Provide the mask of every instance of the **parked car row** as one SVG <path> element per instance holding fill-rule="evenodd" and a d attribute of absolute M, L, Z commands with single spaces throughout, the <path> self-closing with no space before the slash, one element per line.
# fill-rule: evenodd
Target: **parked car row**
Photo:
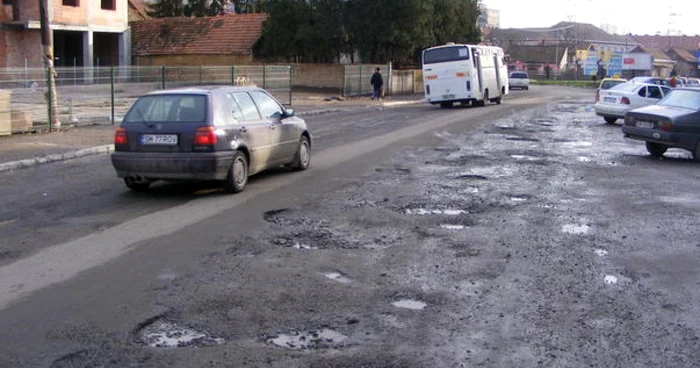
<path fill-rule="evenodd" d="M 609 124 L 613 124 L 619 119 L 624 119 L 623 134 L 627 138 L 646 142 L 646 149 L 652 156 L 660 157 L 670 148 L 681 148 L 691 152 L 695 161 L 700 162 L 700 81 L 696 86 L 689 77 L 685 79 L 683 87 L 672 88 L 664 78 L 637 77 L 630 80 L 606 78 L 602 80 L 596 92 L 596 101 L 593 107 L 597 115 L 602 117 Z"/>

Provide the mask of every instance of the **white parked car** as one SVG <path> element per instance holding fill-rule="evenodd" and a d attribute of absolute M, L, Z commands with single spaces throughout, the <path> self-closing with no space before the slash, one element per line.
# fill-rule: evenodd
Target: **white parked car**
<path fill-rule="evenodd" d="M 670 87 L 655 84 L 645 83 L 623 83 L 606 90 L 601 91 L 599 100 L 593 107 L 597 115 L 602 116 L 608 124 L 614 124 L 618 119 L 624 119 L 625 113 L 636 108 L 655 104 L 662 98 L 671 91 Z"/>
<path fill-rule="evenodd" d="M 527 72 L 511 72 L 509 78 L 509 89 L 513 89 L 515 88 L 527 90 L 529 89 L 530 80 Z"/>

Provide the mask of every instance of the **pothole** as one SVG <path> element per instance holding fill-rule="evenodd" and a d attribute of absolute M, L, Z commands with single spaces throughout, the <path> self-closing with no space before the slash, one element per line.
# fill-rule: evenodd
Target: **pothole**
<path fill-rule="evenodd" d="M 565 233 L 576 235 L 584 235 L 586 234 L 590 231 L 590 227 L 591 226 L 587 225 L 566 224 L 561 227 L 561 231 Z"/>
<path fill-rule="evenodd" d="M 451 230 L 462 230 L 466 228 L 466 226 L 465 225 L 455 224 L 440 224 L 440 227 L 444 229 Z"/>
<path fill-rule="evenodd" d="M 482 175 L 472 174 L 460 174 L 462 175 L 458 175 L 454 178 L 458 179 L 467 180 L 488 180 L 488 177 Z"/>
<path fill-rule="evenodd" d="M 319 248 L 311 246 L 310 245 L 304 244 L 297 242 L 295 242 L 294 245 L 291 246 L 291 248 L 305 250 L 314 250 Z"/>
<path fill-rule="evenodd" d="M 406 209 L 406 214 L 413 215 L 447 215 L 454 216 L 467 213 L 466 211 L 458 209 L 433 209 L 418 208 L 414 209 Z"/>
<path fill-rule="evenodd" d="M 396 301 L 395 301 L 391 303 L 394 307 L 413 310 L 423 310 L 426 306 L 427 308 L 427 304 L 421 301 L 414 300 L 408 299 L 404 299 Z"/>
<path fill-rule="evenodd" d="M 515 159 L 518 160 L 527 160 L 531 161 L 537 160 L 541 159 L 538 157 L 527 155 L 525 155 L 511 154 L 510 157 Z"/>
<path fill-rule="evenodd" d="M 224 338 L 212 338 L 201 332 L 174 323 L 161 320 L 157 320 L 140 329 L 139 334 L 141 342 L 151 347 L 158 348 L 171 348 L 198 347 L 218 345 L 224 343 Z"/>
<path fill-rule="evenodd" d="M 329 273 L 325 273 L 324 276 L 329 279 L 339 282 L 339 283 L 348 284 L 352 282 L 353 281 L 341 273 L 337 272 L 331 272 Z"/>
<path fill-rule="evenodd" d="M 608 251 L 607 251 L 603 249 L 597 249 L 594 251 L 596 255 L 601 256 L 601 257 L 604 256 L 608 255 Z"/>
<path fill-rule="evenodd" d="M 507 139 L 506 140 L 510 141 L 514 141 L 533 142 L 540 142 L 540 140 L 535 138 L 522 137 L 516 136 L 510 136 L 505 138 Z"/>
<path fill-rule="evenodd" d="M 343 342 L 349 338 L 338 332 L 331 329 L 322 329 L 318 330 L 304 332 L 300 331 L 293 331 L 283 334 L 279 334 L 266 340 L 267 343 L 276 346 L 294 350 L 339 348 L 343 346 Z"/>
<path fill-rule="evenodd" d="M 604 280 L 605 284 L 616 284 L 618 283 L 618 279 L 616 276 L 610 275 L 605 275 Z"/>

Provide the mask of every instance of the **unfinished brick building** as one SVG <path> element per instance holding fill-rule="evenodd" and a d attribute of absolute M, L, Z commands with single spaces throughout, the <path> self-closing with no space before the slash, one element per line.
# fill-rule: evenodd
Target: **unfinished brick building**
<path fill-rule="evenodd" d="M 107 66 L 128 65 L 130 61 L 130 41 L 128 21 L 128 7 L 127 0 L 48 0 L 48 14 L 54 42 L 55 66 Z M 2 0 L 0 15 L 0 68 L 15 67 L 42 67 L 40 32 L 39 0 Z"/>

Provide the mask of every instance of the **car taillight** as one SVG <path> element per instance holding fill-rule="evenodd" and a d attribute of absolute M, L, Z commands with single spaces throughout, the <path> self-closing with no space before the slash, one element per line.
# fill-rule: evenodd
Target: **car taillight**
<path fill-rule="evenodd" d="M 630 102 L 629 98 L 626 97 L 622 97 L 620 100 L 621 105 L 622 104 L 626 104 L 629 105 L 630 103 Z"/>
<path fill-rule="evenodd" d="M 128 143 L 127 132 L 125 128 L 121 127 L 116 130 L 114 138 L 114 144 L 117 145 L 124 145 Z"/>
<path fill-rule="evenodd" d="M 205 127 L 200 127 L 196 129 L 194 140 L 194 145 L 208 145 L 210 146 L 216 144 L 218 141 L 218 137 L 215 133 L 215 128 L 211 126 Z"/>
<path fill-rule="evenodd" d="M 666 131 L 669 132 L 673 130 L 673 124 L 669 121 L 663 121 L 658 123 L 658 129 L 662 131 Z"/>

